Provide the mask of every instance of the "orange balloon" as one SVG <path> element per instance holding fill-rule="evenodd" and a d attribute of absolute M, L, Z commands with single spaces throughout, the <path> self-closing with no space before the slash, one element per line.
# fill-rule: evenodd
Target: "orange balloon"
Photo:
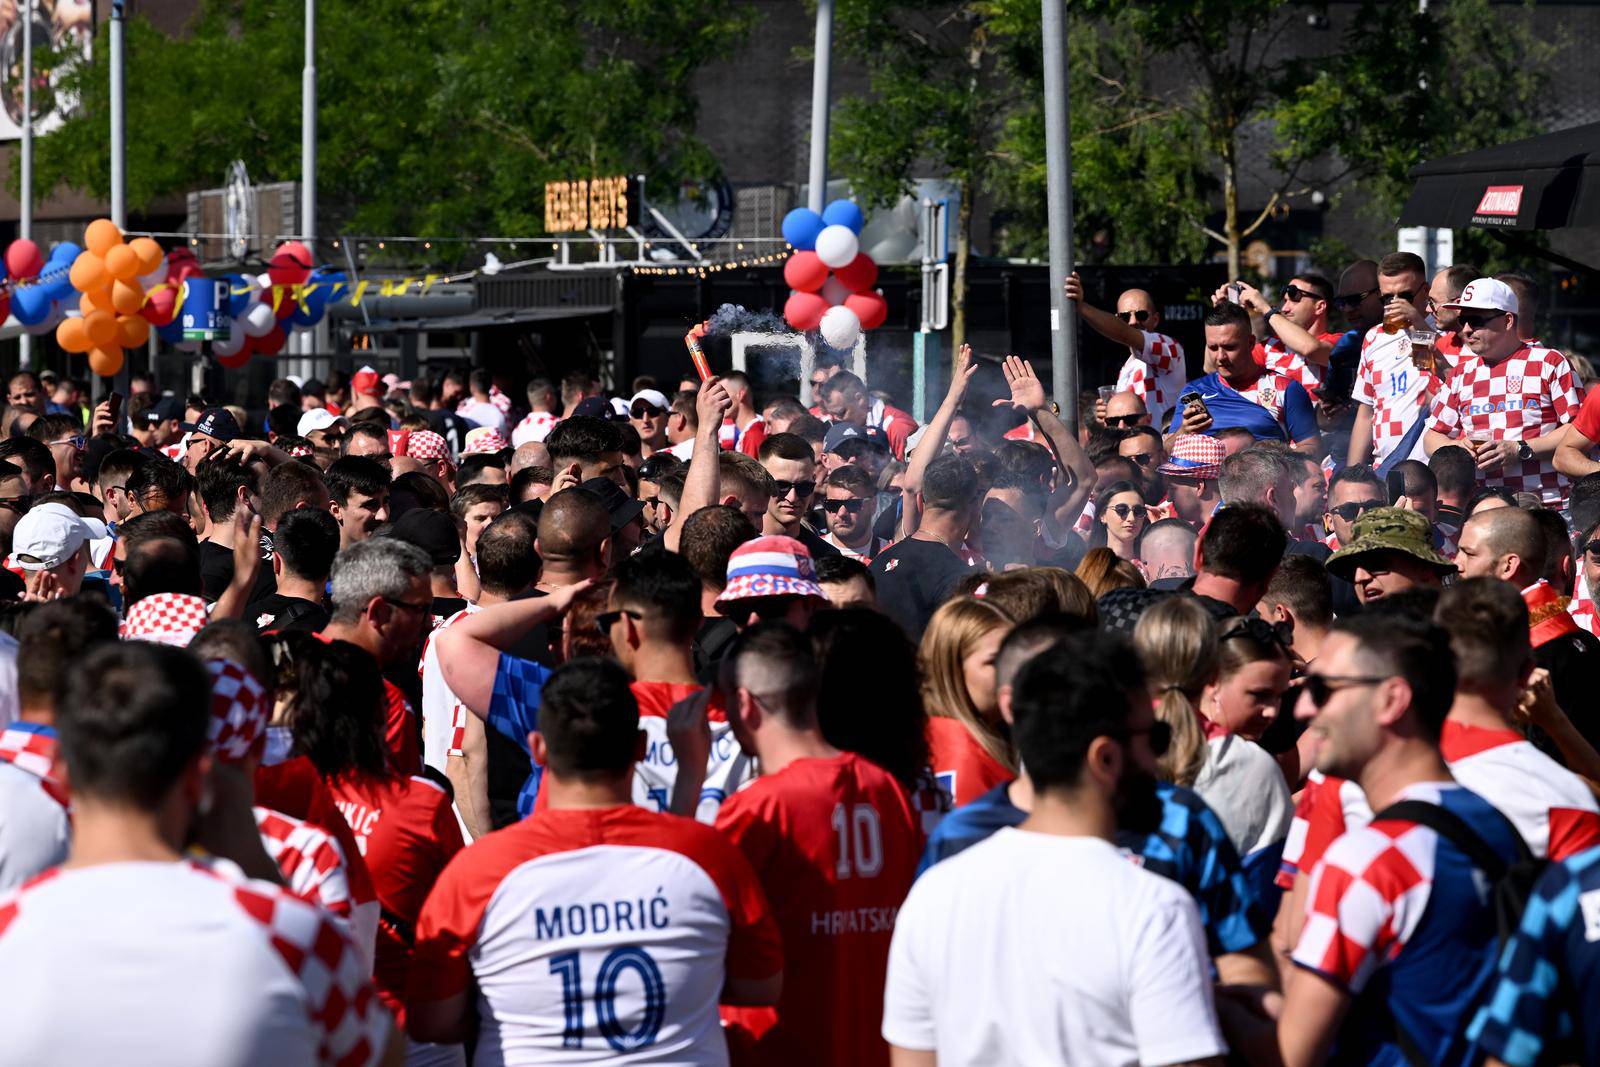
<path fill-rule="evenodd" d="M 96 310 L 83 317 L 85 332 L 94 346 L 104 347 L 113 343 L 117 335 L 117 319 L 110 311 Z"/>
<path fill-rule="evenodd" d="M 135 279 L 139 273 L 139 259 L 135 252 L 126 244 L 118 244 L 111 247 L 105 254 L 104 259 L 106 268 L 113 278 L 125 281 Z"/>
<path fill-rule="evenodd" d="M 113 284 L 111 292 L 111 303 L 116 312 L 123 315 L 130 315 L 135 313 L 143 306 L 145 295 L 143 290 L 136 280 L 131 282 L 119 280 Z"/>
<path fill-rule="evenodd" d="M 124 362 L 124 354 L 121 347 L 113 345 L 109 347 L 104 346 L 92 348 L 88 354 L 88 362 L 91 369 L 95 373 L 104 377 L 114 376 L 122 369 Z"/>
<path fill-rule="evenodd" d="M 148 274 L 158 268 L 165 258 L 165 254 L 158 242 L 151 238 L 141 237 L 129 243 L 128 247 L 134 252 L 138 262 L 138 275 Z"/>
<path fill-rule="evenodd" d="M 80 295 L 79 308 L 81 314 L 86 315 L 96 310 L 112 311 L 111 292 L 109 287 L 102 287 L 85 292 Z"/>
<path fill-rule="evenodd" d="M 85 231 L 85 243 L 89 252 L 101 257 L 105 256 L 113 247 L 122 243 L 122 233 L 118 226 L 108 218 L 101 218 L 90 223 Z"/>
<path fill-rule="evenodd" d="M 83 319 L 75 317 L 67 317 L 60 322 L 56 330 L 56 340 L 64 350 L 70 353 L 83 353 L 92 347 L 85 330 Z"/>
<path fill-rule="evenodd" d="M 91 252 L 86 252 L 79 255 L 74 261 L 69 271 L 69 278 L 73 287 L 82 292 L 86 292 L 100 287 L 111 280 L 101 256 Z"/>
<path fill-rule="evenodd" d="M 117 320 L 117 343 L 124 348 L 134 348 L 142 346 L 147 342 L 150 332 L 150 322 L 139 315 L 124 315 Z"/>

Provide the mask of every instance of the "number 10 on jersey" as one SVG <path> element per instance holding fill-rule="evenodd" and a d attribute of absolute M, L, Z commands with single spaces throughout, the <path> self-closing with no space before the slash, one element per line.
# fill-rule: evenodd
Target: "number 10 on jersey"
<path fill-rule="evenodd" d="M 838 841 L 836 876 L 841 880 L 853 877 L 870 878 L 877 876 L 883 869 L 883 850 L 881 828 L 878 813 L 870 804 L 859 804 L 848 806 L 840 804 L 833 809 L 832 822 Z"/>

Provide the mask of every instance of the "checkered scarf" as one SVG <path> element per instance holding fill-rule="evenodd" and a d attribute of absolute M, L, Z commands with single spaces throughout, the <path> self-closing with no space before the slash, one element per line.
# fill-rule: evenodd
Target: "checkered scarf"
<path fill-rule="evenodd" d="M 178 593 L 159 593 L 141 599 L 130 607 L 118 633 L 123 640 L 143 640 L 185 647 L 208 621 L 207 606 L 202 597 Z"/>
<path fill-rule="evenodd" d="M 272 710 L 268 702 L 266 690 L 238 663 L 223 659 L 214 659 L 206 662 L 212 681 L 211 717 L 208 727 L 208 741 L 215 756 L 225 763 L 239 763 L 251 756 L 260 756 L 265 746 L 265 732 Z"/>
<path fill-rule="evenodd" d="M 39 779 L 45 792 L 64 807 L 68 806 L 68 795 L 65 785 L 53 772 L 58 749 L 58 741 L 53 731 L 23 723 L 14 723 L 0 734 L 0 762 L 9 763 Z"/>

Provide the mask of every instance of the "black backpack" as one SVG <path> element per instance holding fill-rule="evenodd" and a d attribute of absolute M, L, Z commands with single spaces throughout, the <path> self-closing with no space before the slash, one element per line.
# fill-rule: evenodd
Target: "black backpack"
<path fill-rule="evenodd" d="M 1497 852 L 1461 817 L 1440 805 L 1418 800 L 1404 800 L 1392 804 L 1373 816 L 1373 821 L 1392 820 L 1415 823 L 1431 829 L 1455 845 L 1487 879 L 1496 920 L 1498 943 L 1501 949 L 1518 929 L 1535 884 L 1549 862 L 1532 855 L 1519 831 L 1506 820 L 1517 851 L 1517 858 L 1509 863 Z M 1409 1035 L 1395 1023 L 1396 1044 L 1409 1063 L 1417 1065 L 1429 1064 L 1431 1060 Z"/>

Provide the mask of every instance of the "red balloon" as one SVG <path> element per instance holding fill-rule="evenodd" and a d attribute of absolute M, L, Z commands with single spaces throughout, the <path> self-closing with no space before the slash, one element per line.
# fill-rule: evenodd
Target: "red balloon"
<path fill-rule="evenodd" d="M 154 291 L 150 294 L 144 306 L 139 313 L 153 325 L 158 327 L 169 325 L 176 315 L 179 282 L 175 283 L 169 280 L 168 287 Z"/>
<path fill-rule="evenodd" d="M 860 320 L 862 330 L 874 329 L 883 324 L 887 316 L 887 305 L 883 296 L 876 292 L 854 293 L 844 301 L 844 306 L 854 312 Z"/>
<path fill-rule="evenodd" d="M 285 295 L 279 302 L 275 316 L 280 322 L 294 313 L 298 308 L 297 302 Z M 272 297 L 268 295 L 268 303 Z"/>
<path fill-rule="evenodd" d="M 793 292 L 787 301 L 784 310 L 784 319 L 793 329 L 803 332 L 816 329 L 820 323 L 822 316 L 829 308 L 828 302 L 815 293 L 803 292 Z"/>
<path fill-rule="evenodd" d="M 280 244 L 269 263 L 267 272 L 274 285 L 291 285 L 304 283 L 309 276 L 313 266 L 310 252 L 303 243 L 292 241 Z"/>
<path fill-rule="evenodd" d="M 846 266 L 835 271 L 835 277 L 853 293 L 863 293 L 869 290 L 877 280 L 878 268 L 874 260 L 865 253 L 858 253 L 856 257 Z"/>
<path fill-rule="evenodd" d="M 231 356 L 216 356 L 217 363 L 227 368 L 234 369 L 242 368 L 252 356 L 252 351 L 248 343 L 239 352 Z"/>
<path fill-rule="evenodd" d="M 44 259 L 41 251 L 36 243 L 26 238 L 22 238 L 12 242 L 7 248 L 4 257 L 6 269 L 12 278 L 25 279 L 36 277 L 43 266 Z"/>
<path fill-rule="evenodd" d="M 277 355 L 285 345 L 287 337 L 286 332 L 281 325 L 275 327 L 268 333 L 258 338 L 253 339 L 250 346 L 256 353 L 267 356 Z"/>
<path fill-rule="evenodd" d="M 797 251 L 791 255 L 785 264 L 783 272 L 785 282 L 796 292 L 816 293 L 826 281 L 829 269 L 821 260 L 814 251 Z"/>

